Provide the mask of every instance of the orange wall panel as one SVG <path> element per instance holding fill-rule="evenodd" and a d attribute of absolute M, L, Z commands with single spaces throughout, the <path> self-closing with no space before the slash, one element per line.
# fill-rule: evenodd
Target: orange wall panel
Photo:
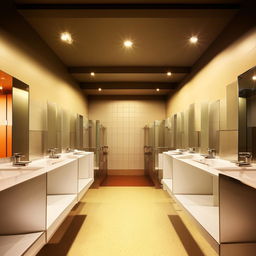
<path fill-rule="evenodd" d="M 6 95 L 0 95 L 0 157 L 6 157 L 6 127 L 5 123 L 6 119 Z"/>
<path fill-rule="evenodd" d="M 7 157 L 11 157 L 13 155 L 12 150 L 12 94 L 8 94 L 7 97 L 7 119 L 8 123 L 7 130 Z"/>

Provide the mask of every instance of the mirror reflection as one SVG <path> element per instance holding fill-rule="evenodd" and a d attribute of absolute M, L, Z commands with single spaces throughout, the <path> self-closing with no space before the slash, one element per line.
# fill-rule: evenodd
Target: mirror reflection
<path fill-rule="evenodd" d="M 256 158 L 256 114 L 255 116 L 256 110 L 256 66 L 238 77 L 239 87 L 239 152 L 248 152 L 252 153 L 252 158 L 255 162 Z"/>
<path fill-rule="evenodd" d="M 11 157 L 12 155 L 12 92 L 13 78 L 9 75 L 5 73 L 2 71 L 0 71 L 0 158 Z"/>
<path fill-rule="evenodd" d="M 29 87 L 24 83 L 2 71 L 0 71 L 0 158 L 11 157 L 15 153 L 20 153 L 25 156 L 25 160 L 29 158 Z"/>

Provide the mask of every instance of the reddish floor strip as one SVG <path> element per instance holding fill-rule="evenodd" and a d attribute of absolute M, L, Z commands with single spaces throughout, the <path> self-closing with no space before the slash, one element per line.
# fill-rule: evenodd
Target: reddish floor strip
<path fill-rule="evenodd" d="M 110 175 L 112 176 L 107 176 L 107 177 L 103 182 L 101 185 L 102 186 L 152 186 L 154 185 L 148 176 L 118 176 Z"/>

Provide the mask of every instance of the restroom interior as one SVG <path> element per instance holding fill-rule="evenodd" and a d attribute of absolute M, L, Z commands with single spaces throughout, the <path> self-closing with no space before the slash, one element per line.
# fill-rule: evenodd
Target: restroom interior
<path fill-rule="evenodd" d="M 256 155 L 255 138 L 256 33 L 255 10 L 255 1 L 228 0 L 224 1 L 188 1 L 176 2 L 171 0 L 155 1 L 93 1 L 85 0 L 73 1 L 8 0 L 1 3 L 0 34 L 0 198 L 1 205 L 0 255 L 55 255 L 57 250 L 61 250 L 61 255 L 154 255 L 188 255 L 227 256 L 254 255 L 256 251 L 253 215 L 256 211 L 254 206 L 256 182 L 254 168 Z M 11 166 L 15 159 L 19 161 L 29 161 L 27 166 Z M 25 234 L 25 242 L 17 243 L 18 239 Z M 11 214 L 17 202 L 16 214 Z M 37 217 L 30 213 L 37 209 Z M 184 236 L 189 237 L 187 246 Z M 25 192 L 18 196 L 20 189 Z M 107 243 L 106 236 L 113 244 Z M 137 233 L 132 240 L 133 232 Z"/>

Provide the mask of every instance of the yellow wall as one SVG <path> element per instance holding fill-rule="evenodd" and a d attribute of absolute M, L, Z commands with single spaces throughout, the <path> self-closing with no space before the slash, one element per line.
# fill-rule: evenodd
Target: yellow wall
<path fill-rule="evenodd" d="M 236 81 L 238 76 L 246 71 L 256 65 L 256 29 L 249 32 L 220 53 L 213 59 L 190 81 L 186 84 L 177 92 L 173 95 L 170 96 L 167 102 L 167 116 L 183 111 L 188 108 L 191 103 L 207 101 L 212 101 L 225 98 L 226 94 L 226 86 Z"/>
<path fill-rule="evenodd" d="M 87 117 L 87 102 L 86 98 L 82 93 L 75 81 L 70 76 L 62 63 L 40 38 L 30 27 L 26 22 L 22 16 L 9 6 L 1 6 L 2 12 L 1 16 L 0 37 L 0 70 L 1 70 L 15 77 L 29 85 L 30 89 L 30 96 L 32 101 L 49 101 L 54 102 L 58 105 L 72 112 L 81 114 Z"/>

